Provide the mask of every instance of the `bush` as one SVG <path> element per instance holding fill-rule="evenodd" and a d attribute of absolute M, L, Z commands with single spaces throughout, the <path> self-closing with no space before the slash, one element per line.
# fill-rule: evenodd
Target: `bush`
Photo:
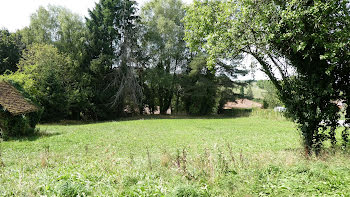
<path fill-rule="evenodd" d="M 33 135 L 35 132 L 35 127 L 39 121 L 41 116 L 41 112 L 34 112 L 24 115 L 19 115 L 15 116 L 1 108 L 0 113 L 0 121 L 1 135 L 4 140 L 8 139 L 9 137 L 13 137 L 26 136 Z"/>
<path fill-rule="evenodd" d="M 63 119 L 69 116 L 69 109 L 73 101 L 77 101 L 75 104 L 79 103 L 79 97 L 82 101 L 84 97 L 80 94 L 83 92 L 75 91 L 73 86 L 76 85 L 75 83 L 73 74 L 76 70 L 71 60 L 66 54 L 62 54 L 53 46 L 41 44 L 34 44 L 27 47 L 27 50 L 23 52 L 23 56 L 18 63 L 19 70 L 13 73 L 7 73 L 7 75 L 2 76 L 3 79 L 15 82 L 29 94 L 32 98 L 44 108 L 42 120 L 47 121 L 55 121 Z"/>
<path fill-rule="evenodd" d="M 270 80 L 261 80 L 256 82 L 258 87 L 267 91 L 263 96 L 263 108 L 268 109 L 266 108 L 271 108 L 271 109 L 278 106 L 282 106 L 284 105 L 280 100 L 277 93 L 277 89 L 274 86 Z"/>
<path fill-rule="evenodd" d="M 26 92 L 19 84 L 12 81 L 6 81 L 9 83 L 14 87 L 20 92 L 22 96 L 29 100 L 35 105 L 39 108 L 39 111 L 26 114 L 22 115 L 13 115 L 9 112 L 0 106 L 0 139 L 1 137 L 5 140 L 11 137 L 27 136 L 32 135 L 35 133 L 35 126 L 39 123 L 43 111 L 42 110 L 37 103 L 35 99 Z"/>

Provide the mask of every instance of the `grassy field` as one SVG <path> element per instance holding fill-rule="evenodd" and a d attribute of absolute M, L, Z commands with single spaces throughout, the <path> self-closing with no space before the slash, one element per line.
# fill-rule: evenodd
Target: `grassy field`
<path fill-rule="evenodd" d="M 267 92 L 266 90 L 262 89 L 257 86 L 257 82 L 252 82 L 250 85 L 244 88 L 244 93 L 247 94 L 248 92 L 248 87 L 250 86 L 252 90 L 253 94 L 253 98 L 258 99 L 262 99 L 264 98 L 264 94 L 268 93 Z M 240 94 L 240 88 L 238 87 L 234 89 L 234 91 L 236 94 Z"/>
<path fill-rule="evenodd" d="M 334 153 L 324 153 L 321 157 L 306 159 L 302 153 L 300 137 L 293 123 L 280 118 L 263 118 L 259 116 L 239 118 L 204 118 L 146 119 L 75 125 L 40 125 L 41 136 L 9 141 L 1 143 L 1 159 L 4 165 L 0 169 L 0 196 L 37 196 L 41 195 L 56 196 L 216 196 L 350 196 L 350 163 L 349 154 L 340 152 Z"/>

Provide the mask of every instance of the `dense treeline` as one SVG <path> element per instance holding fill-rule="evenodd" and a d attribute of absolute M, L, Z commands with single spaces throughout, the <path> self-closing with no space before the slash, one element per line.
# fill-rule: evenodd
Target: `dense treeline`
<path fill-rule="evenodd" d="M 218 112 L 226 101 L 235 99 L 237 95 L 232 91 L 236 84 L 231 81 L 247 71 L 238 69 L 241 57 L 228 58 L 218 58 L 214 63 L 213 69 L 207 69 L 207 55 L 206 51 L 192 52 L 188 49 L 184 40 L 185 31 L 183 21 L 186 12 L 183 3 L 179 0 L 153 0 L 145 4 L 139 12 L 134 1 L 126 0 L 100 0 L 85 19 L 65 8 L 56 6 L 40 7 L 31 17 L 30 25 L 14 33 L 4 30 L 0 30 L 0 73 L 3 79 L 14 81 L 22 86 L 43 108 L 42 121 L 56 121 L 64 119 L 89 120 L 105 120 L 133 114 L 153 113 L 159 110 L 161 114 L 166 114 L 170 108 L 173 113 L 184 112 L 195 115 L 204 115 Z"/>

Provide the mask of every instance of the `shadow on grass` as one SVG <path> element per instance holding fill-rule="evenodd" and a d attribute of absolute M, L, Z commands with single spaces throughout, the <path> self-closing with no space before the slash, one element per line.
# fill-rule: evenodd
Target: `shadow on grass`
<path fill-rule="evenodd" d="M 260 109 L 239 109 L 227 109 L 223 110 L 221 114 L 209 115 L 201 116 L 181 114 L 171 115 L 157 115 L 153 114 L 149 115 L 136 115 L 132 116 L 122 117 L 115 119 L 99 121 L 87 121 L 67 120 L 63 120 L 59 122 L 54 122 L 42 123 L 40 124 L 45 126 L 51 125 L 58 125 L 67 126 L 97 124 L 101 124 L 115 121 L 119 122 L 124 121 L 145 120 L 149 120 L 172 119 L 227 119 L 247 117 L 254 116 L 258 116 L 262 118 L 266 118 L 277 119 L 283 116 L 278 114 L 272 110 Z"/>
<path fill-rule="evenodd" d="M 41 131 L 39 130 L 37 131 L 33 134 L 24 136 L 16 137 L 10 137 L 4 141 L 34 141 L 40 138 L 46 138 L 54 136 L 61 135 L 61 133 L 57 132 L 53 133 L 49 133 L 46 131 Z"/>
<path fill-rule="evenodd" d="M 204 116 L 196 115 L 177 114 L 173 115 L 153 115 L 155 114 L 147 115 L 143 115 L 128 117 L 121 118 L 116 120 L 116 121 L 120 121 L 137 120 L 142 119 L 146 120 L 151 119 L 223 119 L 227 118 L 227 119 L 244 117 L 248 117 L 252 114 L 253 110 L 254 109 L 226 109 L 228 110 L 223 110 L 223 112 L 219 114 L 209 115 L 202 115 Z"/>
<path fill-rule="evenodd" d="M 254 109 L 225 109 L 221 114 L 209 115 L 200 116 L 198 115 L 187 115 L 185 114 L 167 115 L 152 114 L 148 115 L 138 115 L 123 117 L 118 118 L 113 120 L 97 121 L 87 121 L 67 120 L 63 120 L 59 122 L 53 122 L 43 123 L 40 125 L 60 125 L 64 126 L 77 125 L 83 125 L 96 124 L 109 122 L 114 121 L 125 121 L 144 120 L 148 120 L 169 119 L 227 119 L 244 117 L 248 117 L 252 114 L 253 110 Z"/>

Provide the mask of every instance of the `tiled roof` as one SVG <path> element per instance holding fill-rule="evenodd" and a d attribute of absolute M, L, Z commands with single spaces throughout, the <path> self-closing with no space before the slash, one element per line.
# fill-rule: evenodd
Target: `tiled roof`
<path fill-rule="evenodd" d="M 0 105 L 12 114 L 15 115 L 24 114 L 36 111 L 38 111 L 38 108 L 29 101 L 27 101 L 23 95 L 14 87 L 10 84 L 6 82 L 2 81 L 0 81 Z"/>

